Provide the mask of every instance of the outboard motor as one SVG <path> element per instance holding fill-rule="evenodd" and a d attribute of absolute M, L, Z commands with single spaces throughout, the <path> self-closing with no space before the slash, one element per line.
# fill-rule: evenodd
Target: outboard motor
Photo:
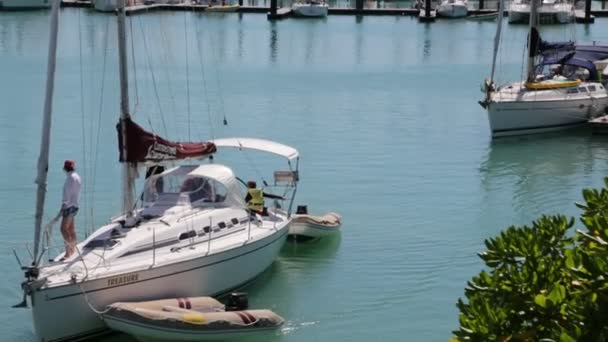
<path fill-rule="evenodd" d="M 234 292 L 229 295 L 229 296 L 226 303 L 226 311 L 239 311 L 248 309 L 248 298 L 247 293 L 243 292 Z"/>
<path fill-rule="evenodd" d="M 296 214 L 307 215 L 308 213 L 307 209 L 307 205 L 298 205 L 297 207 Z"/>

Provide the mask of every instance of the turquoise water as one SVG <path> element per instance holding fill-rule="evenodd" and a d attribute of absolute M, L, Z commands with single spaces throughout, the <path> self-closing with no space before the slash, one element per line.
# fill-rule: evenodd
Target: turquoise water
<path fill-rule="evenodd" d="M 297 203 L 307 203 L 311 212 L 338 211 L 344 218 L 342 238 L 308 244 L 287 244 L 274 265 L 247 289 L 253 307 L 271 308 L 288 320 L 278 335 L 259 341 L 367 341 L 379 338 L 389 341 L 446 341 L 457 326 L 456 302 L 469 278 L 482 268 L 475 254 L 483 248 L 483 240 L 511 224 L 524 224 L 543 213 L 578 213 L 572 202 L 581 200 L 580 188 L 600 186 L 608 170 L 607 139 L 584 131 L 491 141 L 485 111 L 475 102 L 482 97 L 478 87 L 488 73 L 495 23 L 444 20 L 426 26 L 409 17 L 330 17 L 325 20 L 288 20 L 270 23 L 264 15 L 156 13 L 132 17 L 136 68 L 131 67 L 131 94 L 136 120 L 154 131 L 178 139 L 202 139 L 234 135 L 271 138 L 297 147 L 301 153 L 301 180 Z M 120 174 L 114 126 L 118 116 L 118 101 L 115 17 L 74 9 L 64 9 L 62 15 L 46 218 L 58 209 L 63 176 L 60 169 L 63 159 L 76 158 L 86 189 L 77 227 L 80 236 L 119 211 Z M 0 293 L 2 341 L 33 341 L 30 311 L 8 308 L 20 300 L 21 275 L 10 249 L 32 239 L 36 165 L 39 146 L 48 36 L 46 12 L 0 14 L 0 211 L 2 232 L 0 270 L 4 276 Z M 498 69 L 501 80 L 520 79 L 525 26 L 507 27 Z M 598 19 L 594 25 L 542 28 L 547 38 L 608 42 L 608 20 Z M 236 168 L 246 173 L 250 163 L 234 155 Z M 251 161 L 263 170 L 264 158 Z M 130 340 L 126 337 L 111 337 L 107 341 Z M 224 112 L 230 125 L 221 125 Z"/>

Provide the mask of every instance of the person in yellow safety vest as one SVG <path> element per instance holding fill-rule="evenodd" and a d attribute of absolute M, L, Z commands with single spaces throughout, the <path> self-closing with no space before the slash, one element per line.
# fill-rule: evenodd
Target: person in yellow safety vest
<path fill-rule="evenodd" d="M 281 196 L 270 194 L 265 194 L 262 190 L 257 188 L 257 185 L 255 181 L 248 181 L 247 186 L 248 190 L 245 199 L 249 210 L 253 213 L 264 214 L 264 197 L 279 199 L 286 199 Z"/>
<path fill-rule="evenodd" d="M 248 181 L 247 184 L 248 189 L 247 194 L 245 198 L 249 210 L 256 213 L 262 213 L 264 205 L 264 195 L 262 189 L 257 189 L 257 185 L 255 181 Z"/>

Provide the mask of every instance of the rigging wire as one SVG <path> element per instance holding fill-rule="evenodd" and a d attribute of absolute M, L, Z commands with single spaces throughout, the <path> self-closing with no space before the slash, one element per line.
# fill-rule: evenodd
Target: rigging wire
<path fill-rule="evenodd" d="M 159 108 L 160 115 L 162 124 L 164 130 L 164 134 L 167 135 L 168 130 L 166 124 L 159 94 L 155 75 L 152 67 L 152 63 L 149 51 L 145 32 L 140 18 L 138 21 L 139 25 L 142 35 L 142 37 L 146 59 L 151 76 L 155 95 L 157 104 Z"/>
<path fill-rule="evenodd" d="M 204 49 L 203 51 L 201 40 L 197 38 L 197 48 L 199 56 L 199 60 L 201 68 L 201 75 L 202 79 L 203 89 L 207 111 L 209 123 L 210 134 L 212 139 L 215 139 L 213 119 L 212 118 L 212 112 L 210 103 L 210 99 L 208 93 L 204 63 Z M 202 37 L 202 34 L 200 30 L 200 25 L 197 21 L 196 29 L 197 33 L 197 37 Z"/>
<path fill-rule="evenodd" d="M 161 15 L 159 22 L 160 22 L 159 29 L 161 39 L 162 47 L 163 45 L 161 56 L 162 57 L 161 64 L 164 68 L 163 69 L 166 80 L 171 107 L 172 113 L 177 113 L 177 107 L 175 97 L 175 93 L 173 90 L 172 83 L 168 66 L 176 64 L 175 59 L 172 53 L 174 49 L 173 49 L 171 45 L 172 41 L 168 37 L 166 33 L 165 25 L 165 21 Z"/>
<path fill-rule="evenodd" d="M 134 106 L 131 115 L 135 115 L 139 104 L 138 80 L 137 75 L 137 66 L 135 58 L 134 37 L 133 26 L 132 21 L 133 21 L 131 16 L 129 16 L 129 24 L 131 47 L 132 66 L 133 74 L 133 80 L 135 91 L 135 97 Z"/>
<path fill-rule="evenodd" d="M 192 141 L 191 138 L 191 116 L 190 97 L 190 93 L 189 70 L 189 53 L 188 44 L 189 46 L 188 37 L 188 30 L 187 23 L 188 13 L 184 11 L 184 22 L 185 48 L 186 70 L 186 85 L 187 105 L 188 137 L 188 141 Z"/>
<path fill-rule="evenodd" d="M 213 51 L 216 49 L 212 49 L 211 53 L 212 53 L 214 62 L 215 68 L 214 67 L 215 72 L 219 101 L 219 106 L 223 116 L 223 124 L 228 126 L 228 122 L 226 117 L 225 108 L 225 103 L 221 86 L 220 78 L 219 73 L 219 56 Z M 213 35 L 210 35 L 210 41 L 212 48 L 215 47 L 214 38 L 213 40 Z"/>
<path fill-rule="evenodd" d="M 82 42 L 81 12 L 82 11 L 78 11 L 78 18 L 77 22 L 78 26 L 79 52 L 80 87 L 80 104 L 81 116 L 82 146 L 82 156 L 83 174 L 85 178 L 83 186 L 84 197 L 83 206 L 84 217 L 85 237 L 90 235 L 89 227 L 87 217 L 88 202 L 86 198 L 88 193 L 88 174 L 87 161 L 86 138 L 85 134 L 86 128 L 85 107 L 84 92 L 84 76 Z"/>
<path fill-rule="evenodd" d="M 97 127 L 96 142 L 92 147 L 92 152 L 94 147 L 93 159 L 92 178 L 92 182 L 91 199 L 90 203 L 94 203 L 95 194 L 95 190 L 97 167 L 96 168 L 99 152 L 99 146 L 101 129 L 101 125 L 104 101 L 106 72 L 108 48 L 109 27 L 110 17 L 107 17 L 105 34 L 104 41 L 104 45 L 102 69 L 102 76 L 100 94 L 100 99 L 98 111 Z M 92 222 L 92 226 L 95 226 L 94 219 L 94 206 L 92 205 L 90 206 Z M 90 127 L 93 128 L 93 125 Z"/>

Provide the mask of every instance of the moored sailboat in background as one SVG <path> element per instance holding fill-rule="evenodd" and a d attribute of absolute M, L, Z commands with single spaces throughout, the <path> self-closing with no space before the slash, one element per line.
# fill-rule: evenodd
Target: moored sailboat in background
<path fill-rule="evenodd" d="M 558 23 L 563 24 L 573 22 L 575 17 L 574 10 L 574 4 L 570 3 L 566 0 L 543 0 L 537 10 L 538 19 L 540 23 Z M 524 23 L 529 22 L 529 20 L 531 9 L 531 0 L 515 0 L 510 2 L 508 10 L 508 17 L 509 23 Z"/>
<path fill-rule="evenodd" d="M 77 253 L 63 261 L 61 253 L 48 263 L 42 261 L 51 251 L 40 242 L 44 233 L 42 223 L 49 155 L 51 120 L 60 0 L 54 0 L 52 8 L 47 83 L 37 182 L 38 186 L 33 259 L 31 265 L 23 266 L 26 278 L 22 285 L 25 301 L 16 307 L 26 306 L 28 296 L 32 306 L 36 340 L 45 342 L 81 339 L 105 333 L 107 329 L 99 315 L 101 309 L 113 302 L 151 300 L 166 297 L 185 297 L 217 295 L 246 284 L 272 264 L 287 237 L 291 208 L 297 187 L 299 153 L 293 148 L 267 140 L 238 138 L 208 142 L 173 142 L 148 132 L 132 120 L 129 109 L 125 14 L 125 0 L 118 0 L 118 44 L 121 93 L 121 117 L 117 126 L 121 163 L 123 167 L 122 214 L 97 230 L 76 246 Z M 135 179 L 139 166 L 165 165 L 184 160 L 200 161 L 236 144 L 242 150 L 253 150 L 271 153 L 287 159 L 288 168 L 275 173 L 274 187 L 283 191 L 282 198 L 289 203 L 284 211 L 278 204 L 254 215 L 248 210 L 238 179 L 229 167 L 214 163 L 198 163 L 174 167 L 148 178 L 139 204 L 135 200 Z"/>
<path fill-rule="evenodd" d="M 292 10 L 295 16 L 302 17 L 326 17 L 328 13 L 328 7 L 327 3 L 323 0 L 307 0 L 303 2 L 297 2 L 292 5 Z"/>
<path fill-rule="evenodd" d="M 543 132 L 568 128 L 585 124 L 589 119 L 604 113 L 608 104 L 608 95 L 603 85 L 599 80 L 599 75 L 592 61 L 608 57 L 608 49 L 595 49 L 591 52 L 585 46 L 578 46 L 572 42 L 553 44 L 542 41 L 537 29 L 538 16 L 537 11 L 540 0 L 531 0 L 530 29 L 528 40 L 527 79 L 523 81 L 497 86 L 494 81 L 497 54 L 501 31 L 504 0 L 499 1 L 499 16 L 494 46 L 494 52 L 491 75 L 484 85 L 485 98 L 479 103 L 487 110 L 492 136 L 518 135 Z"/>
<path fill-rule="evenodd" d="M 455 18 L 466 17 L 468 13 L 468 0 L 443 0 L 437 8 L 437 15 L 450 18 Z"/>

